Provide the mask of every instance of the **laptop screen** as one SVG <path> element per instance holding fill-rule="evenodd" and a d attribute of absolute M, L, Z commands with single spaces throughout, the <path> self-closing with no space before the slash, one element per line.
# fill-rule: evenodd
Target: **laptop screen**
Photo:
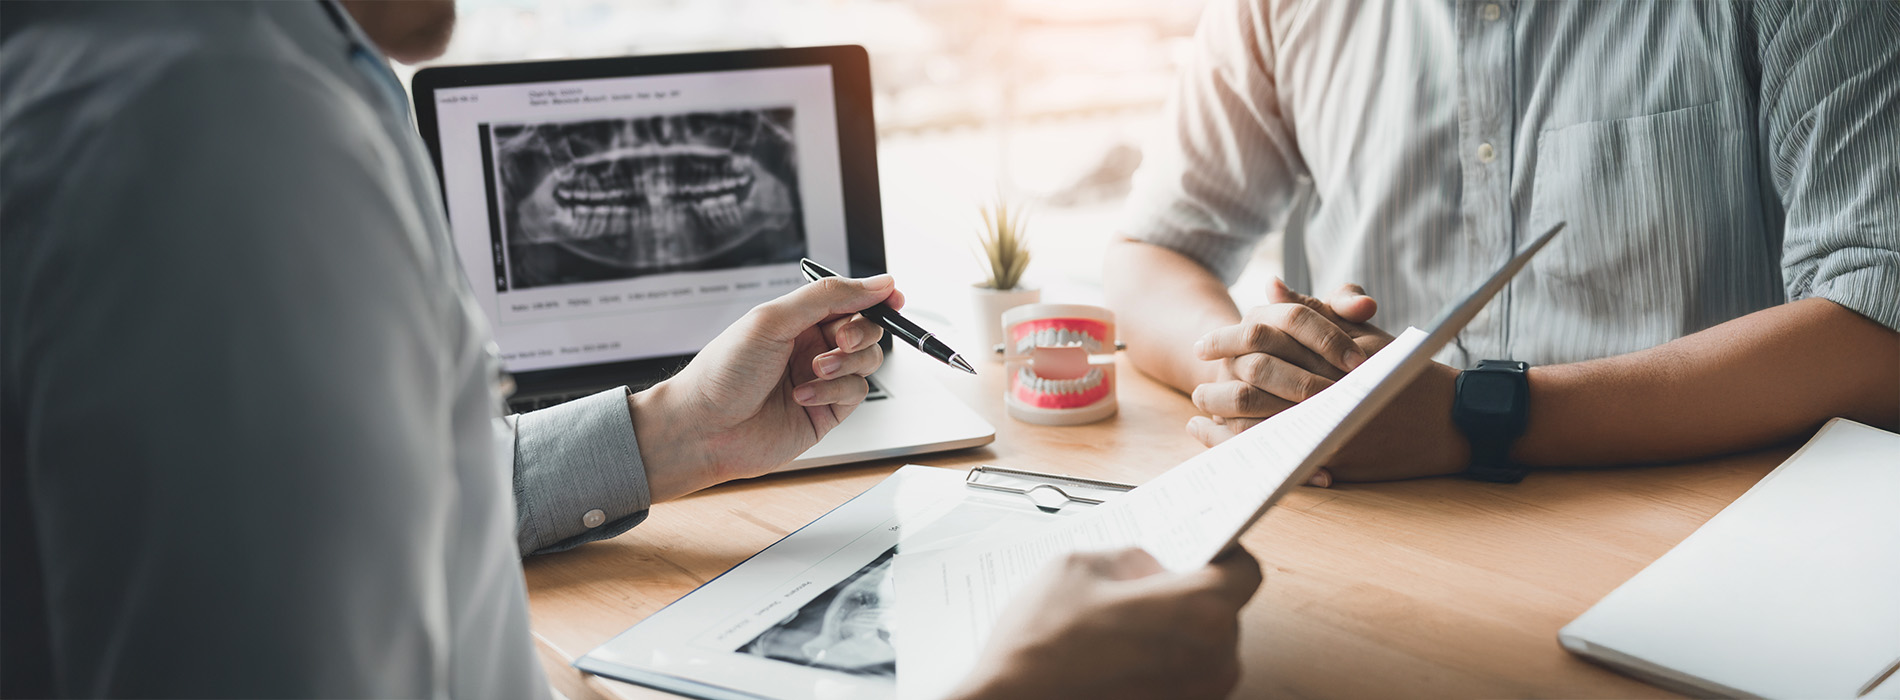
<path fill-rule="evenodd" d="M 844 261 L 848 252 L 844 185 L 832 65 L 791 66 L 438 88 L 433 91 L 434 134 L 452 234 L 477 298 L 491 320 L 506 369 L 516 373 L 692 354 L 752 307 L 803 283 L 798 260 Z"/>

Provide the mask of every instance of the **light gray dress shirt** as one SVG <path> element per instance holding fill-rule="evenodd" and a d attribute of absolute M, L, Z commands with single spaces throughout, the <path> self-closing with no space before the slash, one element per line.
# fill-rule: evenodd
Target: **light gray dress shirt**
<path fill-rule="evenodd" d="M 88 696 L 530 698 L 550 695 L 531 643 L 520 556 L 619 534 L 645 517 L 649 495 L 623 389 L 509 420 L 502 418 L 491 335 L 451 250 L 437 183 L 389 69 L 345 15 L 310 2 L 7 5 L 0 33 L 0 223 L 6 536 L 4 621 L 11 688 L 46 668 L 58 694 Z"/>
<path fill-rule="evenodd" d="M 1553 2 L 1417 0 L 1212 0 L 1182 74 L 1166 129 L 1150 146 L 1129 205 L 1129 236 L 1185 253 L 1232 283 L 1262 234 L 1285 226 L 1288 282 L 1297 289 L 1327 293 L 1346 282 L 1361 282 L 1382 305 L 1376 322 L 1391 330 L 1426 323 L 1446 303 L 1470 289 L 1528 239 L 1559 219 L 1569 225 L 1439 359 L 1463 366 L 1488 358 L 1514 358 L 1538 364 L 1570 362 L 1641 350 L 1792 299 L 1826 297 L 1893 329 L 1900 324 L 1900 2 Z"/>

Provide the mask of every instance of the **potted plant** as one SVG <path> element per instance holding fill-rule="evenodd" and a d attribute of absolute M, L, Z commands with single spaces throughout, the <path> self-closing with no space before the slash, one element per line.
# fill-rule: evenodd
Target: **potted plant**
<path fill-rule="evenodd" d="M 1003 341 L 1002 314 L 1010 308 L 1040 302 L 1040 289 L 1023 284 L 1023 275 L 1031 258 L 1027 235 L 1026 218 L 1019 207 L 1012 208 L 1007 200 L 999 195 L 993 203 L 979 209 L 984 226 L 979 232 L 980 255 L 986 276 L 985 280 L 974 285 L 974 305 L 976 321 L 981 329 L 985 345 L 980 353 L 997 361 L 1002 356 L 994 351 Z"/>

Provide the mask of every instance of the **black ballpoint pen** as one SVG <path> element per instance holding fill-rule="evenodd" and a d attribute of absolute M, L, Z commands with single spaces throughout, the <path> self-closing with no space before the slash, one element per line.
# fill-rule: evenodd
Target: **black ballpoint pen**
<path fill-rule="evenodd" d="M 858 312 L 890 332 L 893 336 L 948 365 L 974 375 L 975 369 L 957 353 L 932 333 L 921 328 L 882 302 Z M 809 259 L 802 259 L 800 265 L 805 276 L 811 281 L 838 276 L 835 272 Z"/>

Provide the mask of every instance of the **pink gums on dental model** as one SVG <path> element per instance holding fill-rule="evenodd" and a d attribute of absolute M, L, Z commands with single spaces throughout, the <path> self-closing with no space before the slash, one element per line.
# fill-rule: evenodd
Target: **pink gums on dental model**
<path fill-rule="evenodd" d="M 1009 309 L 1001 317 L 1005 332 L 1005 367 L 1008 378 L 1005 404 L 1011 416 L 1025 422 L 1047 425 L 1074 425 L 1102 420 L 1117 412 L 1114 384 L 1115 325 L 1112 312 L 1102 307 L 1072 304 L 1032 304 Z"/>

